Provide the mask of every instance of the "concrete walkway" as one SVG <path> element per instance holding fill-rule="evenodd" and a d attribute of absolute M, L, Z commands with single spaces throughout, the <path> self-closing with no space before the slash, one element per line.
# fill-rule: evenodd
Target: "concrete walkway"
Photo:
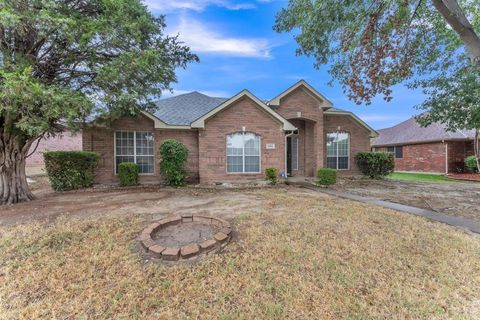
<path fill-rule="evenodd" d="M 286 182 L 289 185 L 299 186 L 325 193 L 334 196 L 347 199 L 381 206 L 387 208 L 427 218 L 431 220 L 444 223 L 470 231 L 475 233 L 480 234 L 480 222 L 465 218 L 445 214 L 421 208 L 386 201 L 376 198 L 357 195 L 325 188 L 321 188 L 316 186 L 310 181 L 303 179 L 294 179 L 288 178 Z"/>

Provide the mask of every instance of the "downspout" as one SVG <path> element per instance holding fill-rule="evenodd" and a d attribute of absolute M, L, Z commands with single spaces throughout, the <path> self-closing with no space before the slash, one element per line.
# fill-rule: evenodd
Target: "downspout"
<path fill-rule="evenodd" d="M 449 172 L 448 169 L 448 143 L 444 141 L 443 142 L 445 145 L 445 176 L 447 176 Z"/>

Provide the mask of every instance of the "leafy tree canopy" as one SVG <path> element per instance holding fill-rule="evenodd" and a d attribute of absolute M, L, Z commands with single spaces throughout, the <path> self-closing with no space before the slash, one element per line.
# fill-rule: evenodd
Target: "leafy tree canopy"
<path fill-rule="evenodd" d="M 287 8 L 283 9 L 278 13 L 274 29 L 279 32 L 292 31 L 299 32 L 294 36 L 299 46 L 297 53 L 314 57 L 317 69 L 324 64 L 330 63 L 332 76 L 340 81 L 349 98 L 359 104 L 363 102 L 369 104 L 374 96 L 382 94 L 387 101 L 391 99 L 391 86 L 417 75 L 422 75 L 437 72 L 455 63 L 459 55 L 468 54 L 473 62 L 480 65 L 480 41 L 475 31 L 480 29 L 480 0 L 464 0 L 459 3 L 454 0 L 406 0 L 372 1 L 350 0 L 346 1 L 328 0 L 290 0 Z"/>
<path fill-rule="evenodd" d="M 93 112 L 97 114 L 133 114 L 139 109 L 153 108 L 152 101 L 160 96 L 162 90 L 170 89 L 170 84 L 176 80 L 175 69 L 198 59 L 175 38 L 164 35 L 165 21 L 163 16 L 154 17 L 139 0 L 4 0 L 0 6 L 0 46 L 4 66 L 0 70 L 0 124 L 6 129 L 24 134 L 27 139 L 48 132 L 57 132 L 59 122 L 72 125 Z"/>
<path fill-rule="evenodd" d="M 435 122 L 440 122 L 446 124 L 449 130 L 466 129 L 480 129 L 480 67 L 466 66 L 456 70 L 449 75 L 442 73 L 434 77 L 419 82 L 428 82 L 428 86 L 424 85 L 425 87 L 424 92 L 428 97 L 422 104 L 418 106 L 418 109 L 427 111 L 418 118 L 418 121 L 425 126 Z"/>
<path fill-rule="evenodd" d="M 165 20 L 163 16 L 154 17 L 140 0 L 1 0 L 0 6 L 0 203 L 12 203 L 31 199 L 25 176 L 25 158 L 30 147 L 37 138 L 47 134 L 53 134 L 63 131 L 65 125 L 71 127 L 93 114 L 105 119 L 151 109 L 155 100 L 176 81 L 175 69 L 186 67 L 188 63 L 199 59 L 175 37 L 164 34 Z"/>

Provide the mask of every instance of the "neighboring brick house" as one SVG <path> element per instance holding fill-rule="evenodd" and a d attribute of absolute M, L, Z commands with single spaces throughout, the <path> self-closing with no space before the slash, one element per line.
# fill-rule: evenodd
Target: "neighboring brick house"
<path fill-rule="evenodd" d="M 31 147 L 29 152 L 29 156 L 26 160 L 26 169 L 29 174 L 36 174 L 43 173 L 44 166 L 44 162 L 43 153 L 46 151 L 73 150 L 82 150 L 82 132 L 74 133 L 66 131 L 60 135 L 53 137 L 46 137 L 39 140 L 38 147 L 36 142 Z"/>
<path fill-rule="evenodd" d="M 434 123 L 426 127 L 421 127 L 414 117 L 401 123 L 389 128 L 378 130 L 379 136 L 373 141 L 372 146 L 374 150 L 383 151 L 390 151 L 394 153 L 395 157 L 395 171 L 409 171 L 442 173 L 446 174 L 462 170 L 465 157 L 474 154 L 473 148 L 474 130 L 467 130 L 447 131 L 445 125 L 438 123 Z"/>
<path fill-rule="evenodd" d="M 228 99 L 211 97 L 195 92 L 189 93 L 157 101 L 157 111 L 153 114 L 143 112 L 136 118 L 123 118 L 116 121 L 109 127 L 92 127 L 83 129 L 83 149 L 97 152 L 101 155 L 96 177 L 98 183 L 117 183 L 116 169 L 121 162 L 136 162 L 140 167 L 142 184 L 160 182 L 159 165 L 160 161 L 159 146 L 165 139 L 175 139 L 184 143 L 189 150 L 187 167 L 191 180 L 207 183 L 263 179 L 265 167 L 274 167 L 293 176 L 313 176 L 318 168 L 330 167 L 351 173 L 357 171 L 353 156 L 359 151 L 370 150 L 370 138 L 377 136 L 376 132 L 352 113 L 333 108 L 331 102 L 302 80 L 268 102 L 261 101 L 246 89 Z"/>

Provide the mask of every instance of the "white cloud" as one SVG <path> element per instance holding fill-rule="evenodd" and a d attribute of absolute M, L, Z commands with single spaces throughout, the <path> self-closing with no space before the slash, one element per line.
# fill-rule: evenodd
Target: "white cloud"
<path fill-rule="evenodd" d="M 204 10 L 207 6 L 215 6 L 225 8 L 231 10 L 253 9 L 256 6 L 252 3 L 236 3 L 236 1 L 224 0 L 145 0 L 145 3 L 151 10 L 158 11 L 156 10 L 165 12 L 177 10 L 191 10 L 200 12 Z"/>
<path fill-rule="evenodd" d="M 232 56 L 245 57 L 270 58 L 270 49 L 271 45 L 267 39 L 261 38 L 238 38 L 226 36 L 215 30 L 212 26 L 208 26 L 198 21 L 188 18 L 183 17 L 180 21 L 179 25 L 175 28 L 170 33 L 175 35 L 179 33 L 179 38 L 187 44 L 191 48 L 193 52 L 206 53 L 214 53 Z"/>

